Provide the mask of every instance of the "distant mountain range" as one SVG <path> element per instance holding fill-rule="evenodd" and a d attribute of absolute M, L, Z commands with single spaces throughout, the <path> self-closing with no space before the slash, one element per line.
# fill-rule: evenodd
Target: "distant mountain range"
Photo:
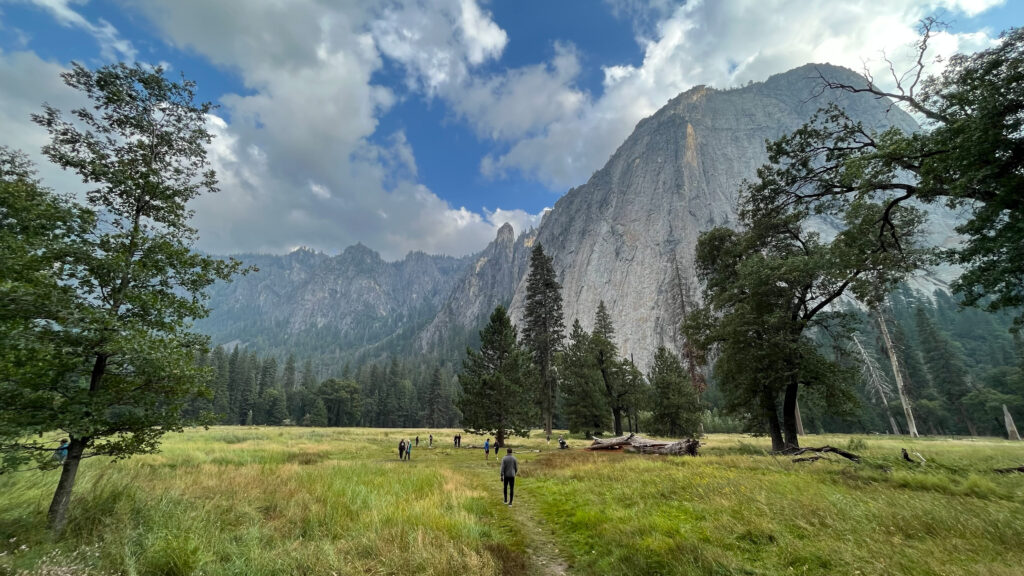
<path fill-rule="evenodd" d="M 567 327 L 577 318 L 589 330 L 599 301 L 604 300 L 615 324 L 619 349 L 645 369 L 657 346 L 680 347 L 678 285 L 693 278 L 693 252 L 699 233 L 718 225 L 735 225 L 737 197 L 743 181 L 753 179 L 759 166 L 766 162 L 765 141 L 793 131 L 829 102 L 837 102 L 866 127 L 879 130 L 894 126 L 906 131 L 917 130 L 915 120 L 901 110 L 870 95 L 821 90 L 821 76 L 851 84 L 864 80 L 848 69 L 822 64 L 804 66 L 737 89 L 717 90 L 702 86 L 683 92 L 641 123 L 588 183 L 568 191 L 544 217 L 539 227 L 516 236 L 510 225 L 502 226 L 493 242 L 477 255 L 459 258 L 412 253 L 399 262 L 386 262 L 366 246 L 356 245 L 333 257 L 303 249 L 284 256 L 240 255 L 241 259 L 261 270 L 211 291 L 212 315 L 197 325 L 218 343 L 240 343 L 270 352 L 317 356 L 332 365 L 378 359 L 388 354 L 427 355 L 455 359 L 476 341 L 476 333 L 497 304 L 509 306 L 514 320 L 521 319 L 530 252 L 535 242 L 542 242 L 562 285 Z M 932 207 L 931 241 L 939 245 L 955 242 L 952 217 Z M 945 285 L 954 271 L 946 269 L 927 274 L 915 281 L 926 292 Z M 817 223 L 826 233 L 835 223 L 821 221 Z"/>

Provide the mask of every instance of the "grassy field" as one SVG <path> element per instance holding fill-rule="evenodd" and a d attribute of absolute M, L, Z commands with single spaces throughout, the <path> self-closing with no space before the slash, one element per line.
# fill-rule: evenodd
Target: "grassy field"
<path fill-rule="evenodd" d="M 766 454 L 767 441 L 735 435 L 711 435 L 698 459 L 553 449 L 540 437 L 515 441 L 521 471 L 514 507 L 502 505 L 497 460 L 485 461 L 482 450 L 451 448 L 452 431 L 436 431 L 434 449 L 425 448 L 427 431 L 359 429 L 217 428 L 168 436 L 162 453 L 117 463 L 92 459 L 83 464 L 66 538 L 54 544 L 44 529 L 46 510 L 58 473 L 27 472 L 0 477 L 0 574 L 258 575 L 269 574 L 823 574 L 834 575 L 935 574 L 1024 575 L 1024 475 L 997 475 L 991 469 L 1024 464 L 1024 444 L 991 439 L 953 440 L 839 436 L 807 437 L 804 444 L 845 446 L 866 457 L 859 465 L 840 459 L 797 464 Z M 420 434 L 411 462 L 397 461 L 398 440 Z M 900 460 L 900 447 L 922 453 L 927 464 L 909 464 Z M 481 444 L 483 438 L 464 435 L 464 445 Z"/>

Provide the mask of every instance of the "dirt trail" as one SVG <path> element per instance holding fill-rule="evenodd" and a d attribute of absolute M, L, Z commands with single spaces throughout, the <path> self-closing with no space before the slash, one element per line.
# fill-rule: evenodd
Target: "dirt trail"
<path fill-rule="evenodd" d="M 544 576 L 564 576 L 570 573 L 569 565 L 558 548 L 556 537 L 539 516 L 531 499 L 531 487 L 528 478 L 517 479 L 514 505 L 507 507 L 501 503 L 500 507 L 515 524 L 525 543 L 526 560 L 531 564 L 529 573 Z M 493 457 L 485 462 L 485 466 L 481 468 L 478 460 L 471 461 L 463 460 L 455 466 L 466 480 L 500 502 L 501 496 L 501 486 L 497 478 L 499 462 L 497 458 Z M 533 465 L 537 451 L 530 451 L 528 465 Z M 522 466 L 524 461 L 520 460 Z"/>
<path fill-rule="evenodd" d="M 542 525 L 528 505 L 516 500 L 509 510 L 518 523 L 527 542 L 531 558 L 535 563 L 537 569 L 537 573 L 549 576 L 563 576 L 568 574 L 569 568 L 568 564 L 563 558 L 558 550 L 554 535 Z"/>

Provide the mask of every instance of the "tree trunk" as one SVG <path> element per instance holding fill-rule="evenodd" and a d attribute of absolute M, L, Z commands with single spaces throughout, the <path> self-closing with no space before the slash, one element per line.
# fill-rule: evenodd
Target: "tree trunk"
<path fill-rule="evenodd" d="M 505 434 L 505 430 L 503 426 L 498 429 L 496 433 L 495 450 L 496 455 L 498 449 L 504 447 Z"/>
<path fill-rule="evenodd" d="M 919 437 L 910 403 L 905 390 L 901 372 L 895 350 L 888 331 L 886 323 L 881 313 L 877 311 L 877 318 L 886 348 L 890 358 L 900 400 L 906 416 L 908 433 L 913 438 Z"/>
<path fill-rule="evenodd" d="M 613 413 L 614 433 L 618 436 L 623 435 L 622 420 L 622 412 L 621 408 L 613 408 Z"/>
<path fill-rule="evenodd" d="M 976 429 L 973 423 L 968 416 L 964 407 L 962 404 L 959 404 L 959 411 L 962 418 L 971 436 L 974 437 L 978 436 Z"/>
<path fill-rule="evenodd" d="M 1004 419 L 1009 440 L 1014 440 L 1019 441 L 1021 438 L 1016 428 L 1011 415 L 1006 405 L 1003 405 Z"/>
<path fill-rule="evenodd" d="M 772 440 L 772 451 L 780 451 L 786 448 L 778 418 L 776 402 L 774 396 L 769 393 L 763 393 L 762 404 L 764 415 L 769 427 L 769 434 Z"/>
<path fill-rule="evenodd" d="M 888 413 L 890 424 L 895 435 L 899 435 L 901 434 L 897 423 L 893 415 Z"/>
<path fill-rule="evenodd" d="M 799 448 L 798 429 L 798 412 L 797 401 L 799 386 L 794 376 L 787 386 L 785 391 L 783 405 L 783 431 L 786 447 Z"/>
<path fill-rule="evenodd" d="M 65 527 L 67 519 L 67 513 L 78 470 L 87 441 L 71 436 L 66 457 L 63 464 L 60 478 L 48 511 L 48 526 L 55 537 L 60 537 Z"/>
<path fill-rule="evenodd" d="M 796 420 L 797 432 L 798 436 L 804 436 L 806 435 L 803 424 L 798 401 L 797 402 L 795 414 L 796 416 Z"/>

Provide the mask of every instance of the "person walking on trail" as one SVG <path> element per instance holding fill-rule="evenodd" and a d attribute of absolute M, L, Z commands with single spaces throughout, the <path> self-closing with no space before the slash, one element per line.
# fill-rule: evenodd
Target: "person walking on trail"
<path fill-rule="evenodd" d="M 432 448 L 432 445 L 433 437 L 431 433 L 429 436 L 429 442 L 428 447 Z"/>
<path fill-rule="evenodd" d="M 489 438 L 485 440 L 484 446 L 485 456 L 485 460 L 489 459 L 490 446 L 490 442 Z"/>
<path fill-rule="evenodd" d="M 404 460 L 404 456 L 406 449 L 406 444 L 404 439 L 401 439 L 399 443 L 398 452 L 399 450 L 399 456 L 400 460 Z"/>
<path fill-rule="evenodd" d="M 406 448 L 406 460 L 410 460 L 411 462 L 411 457 L 412 443 L 409 443 Z"/>
<path fill-rule="evenodd" d="M 515 478 L 518 471 L 516 458 L 512 454 L 512 448 L 507 448 L 507 455 L 501 460 L 500 474 L 503 485 L 503 501 L 511 507 L 514 496 L 514 488 Z"/>

